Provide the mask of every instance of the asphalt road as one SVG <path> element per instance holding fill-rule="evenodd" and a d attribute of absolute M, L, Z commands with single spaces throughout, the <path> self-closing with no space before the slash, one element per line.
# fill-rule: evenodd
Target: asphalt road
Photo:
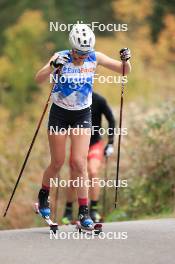
<path fill-rule="evenodd" d="M 133 221 L 104 224 L 103 232 L 100 237 L 95 237 L 88 235 L 83 235 L 83 238 L 77 239 L 78 233 L 73 232 L 75 227 L 71 226 L 63 226 L 59 228 L 59 233 L 51 238 L 48 228 L 37 228 L 17 230 L 0 231 L 0 264 L 68 264 L 72 263 L 79 264 L 115 264 L 171 264 L 175 263 L 175 219 L 162 219 L 164 220 Z"/>

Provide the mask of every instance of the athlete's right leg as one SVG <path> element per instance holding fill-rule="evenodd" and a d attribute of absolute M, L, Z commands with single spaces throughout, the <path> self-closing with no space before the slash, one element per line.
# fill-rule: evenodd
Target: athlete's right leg
<path fill-rule="evenodd" d="M 44 173 L 42 183 L 42 187 L 39 192 L 38 196 L 40 213 L 44 216 L 49 216 L 50 214 L 50 210 L 48 200 L 49 193 L 50 187 L 50 179 L 55 177 L 58 173 L 59 174 L 61 168 L 64 162 L 65 156 L 65 151 L 66 135 L 57 134 L 59 135 L 52 134 L 51 136 L 48 132 L 49 145 L 50 147 L 51 161 Z"/>
<path fill-rule="evenodd" d="M 45 186 L 49 188 L 50 186 L 50 178 L 54 178 L 58 172 L 58 175 L 65 159 L 65 149 L 66 139 L 66 135 L 54 135 L 56 134 L 49 135 L 49 133 L 48 132 L 49 145 L 50 149 L 51 161 L 49 165 L 45 171 L 43 176 L 43 180 L 42 182 L 43 186 Z"/>

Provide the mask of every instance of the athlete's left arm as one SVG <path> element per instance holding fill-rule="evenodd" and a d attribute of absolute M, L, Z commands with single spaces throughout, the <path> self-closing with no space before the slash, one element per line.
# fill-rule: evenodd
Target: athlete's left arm
<path fill-rule="evenodd" d="M 109 69 L 119 73 L 122 74 L 123 70 L 123 66 L 122 62 L 121 62 L 117 60 L 115 60 L 100 52 L 96 52 L 96 56 L 97 64 L 100 65 L 101 65 Z M 131 65 L 129 61 L 125 61 L 125 74 L 127 74 L 131 72 Z"/>

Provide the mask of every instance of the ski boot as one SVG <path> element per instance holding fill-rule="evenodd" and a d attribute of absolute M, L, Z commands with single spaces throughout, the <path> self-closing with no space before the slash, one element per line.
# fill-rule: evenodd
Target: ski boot
<path fill-rule="evenodd" d="M 88 210 L 88 206 L 80 206 L 79 211 L 79 221 L 77 223 L 76 228 L 79 232 L 80 234 L 83 230 L 83 232 L 87 232 L 92 234 L 92 232 L 97 235 L 101 233 L 102 231 L 102 224 L 94 224 L 94 223 L 90 216 L 89 215 Z"/>
<path fill-rule="evenodd" d="M 83 228 L 91 230 L 93 229 L 93 223 L 94 225 L 93 221 L 89 215 L 88 208 L 88 206 L 80 206 L 79 209 L 79 218 L 80 224 L 82 227 Z"/>
<path fill-rule="evenodd" d="M 50 211 L 49 204 L 49 191 L 47 190 L 42 189 L 39 191 L 38 198 L 38 208 L 40 213 L 42 217 L 50 217 L 51 209 Z"/>
<path fill-rule="evenodd" d="M 78 229 L 80 233 L 82 230 L 91 231 L 93 230 L 94 223 L 90 217 L 89 215 L 88 206 L 84 205 L 80 206 L 79 209 L 78 215 L 79 221 L 77 223 L 77 229 Z"/>
<path fill-rule="evenodd" d="M 53 233 L 56 233 L 58 229 L 58 224 L 53 222 L 50 218 L 50 214 L 51 212 L 49 206 L 48 195 L 49 197 L 49 191 L 42 189 L 39 191 L 38 198 L 38 203 L 35 203 L 34 207 L 35 213 L 41 216 L 49 226 L 51 231 L 53 231 Z"/>

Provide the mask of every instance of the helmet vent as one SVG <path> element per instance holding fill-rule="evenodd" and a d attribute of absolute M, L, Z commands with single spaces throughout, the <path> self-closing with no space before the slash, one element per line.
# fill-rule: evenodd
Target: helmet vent
<path fill-rule="evenodd" d="M 79 45 L 81 42 L 79 37 L 78 40 Z"/>

